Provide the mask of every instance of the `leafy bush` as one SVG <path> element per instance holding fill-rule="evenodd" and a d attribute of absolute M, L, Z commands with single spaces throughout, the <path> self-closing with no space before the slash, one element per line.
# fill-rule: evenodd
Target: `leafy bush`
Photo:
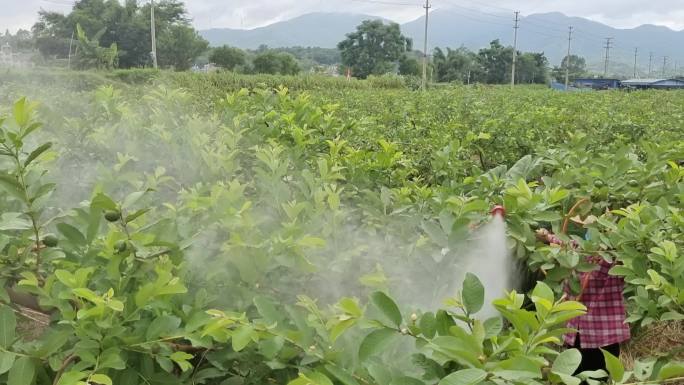
<path fill-rule="evenodd" d="M 582 305 L 558 300 L 564 281 L 575 285 L 572 270 L 592 269 L 581 261 L 587 253 L 622 262 L 612 273 L 626 276 L 631 321 L 644 324 L 681 317 L 681 232 L 682 150 L 680 116 L 663 113 L 683 96 L 677 93 L 559 95 L 537 90 L 521 90 L 520 99 L 511 98 L 508 90 L 492 88 L 456 88 L 414 93 L 404 90 L 321 90 L 311 93 L 256 88 L 229 93 L 207 86 L 206 80 L 242 81 L 225 74 L 203 77 L 180 73 L 175 79 L 198 83 L 188 90 L 162 86 L 109 85 L 82 92 L 3 82 L 1 160 L 0 272 L 4 280 L 0 316 L 0 382 L 22 383 L 113 383 L 344 384 L 577 383 L 598 378 L 603 372 L 573 376 L 578 361 L 577 351 L 556 352 L 565 320 L 582 313 Z M 426 299 L 453 297 L 453 281 L 464 273 L 460 253 L 495 203 L 506 205 L 509 249 L 539 277 L 527 297 L 514 291 L 493 304 L 501 318 L 477 319 L 484 302 L 482 282 L 468 274 L 459 294 L 442 306 L 427 304 Z M 681 365 L 665 357 L 641 362 L 631 374 L 610 357 L 609 373 L 615 382 L 664 380 L 682 375 Z M 32 342 L 15 333 L 17 303 L 51 315 L 47 331 Z M 571 235 L 586 230 L 575 228 L 562 235 L 567 219 L 576 214 L 597 216 L 588 240 Z M 565 242 L 575 240 L 578 247 L 551 247 L 536 242 L 534 230 L 541 226 L 553 228 Z M 42 98 L 44 105 L 6 101 L 24 90 Z M 585 97 L 597 103 L 594 115 L 573 113 L 584 109 Z"/>

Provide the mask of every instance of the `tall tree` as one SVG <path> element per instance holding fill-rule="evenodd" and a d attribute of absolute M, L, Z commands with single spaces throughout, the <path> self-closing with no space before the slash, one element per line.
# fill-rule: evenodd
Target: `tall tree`
<path fill-rule="evenodd" d="M 399 25 L 395 23 L 384 24 L 381 20 L 365 20 L 354 32 L 347 34 L 346 39 L 338 44 L 338 48 L 341 52 L 343 64 L 351 69 L 353 75 L 360 78 L 365 78 L 371 75 L 379 75 L 392 71 L 396 62 L 401 58 L 404 53 L 412 50 L 412 40 L 402 35 Z"/>
<path fill-rule="evenodd" d="M 409 56 L 405 54 L 399 59 L 399 63 L 398 70 L 400 75 L 419 76 L 421 73 L 421 69 L 420 64 L 416 58 Z"/>
<path fill-rule="evenodd" d="M 520 53 L 518 58 L 519 62 L 516 77 L 518 83 L 537 84 L 542 84 L 547 83 L 549 79 L 548 66 L 548 60 L 543 53 L 525 52 L 527 53 Z"/>
<path fill-rule="evenodd" d="M 433 58 L 436 75 L 437 82 L 459 82 L 466 83 L 470 79 L 474 80 L 482 76 L 477 55 L 463 46 L 455 50 L 448 48 L 446 55 L 441 48 L 436 48 L 433 54 Z"/>
<path fill-rule="evenodd" d="M 484 82 L 492 84 L 502 84 L 510 82 L 510 77 L 512 62 L 513 48 L 503 46 L 498 39 L 491 42 L 489 47 L 480 49 L 478 53 L 478 58 L 484 72 Z"/>
<path fill-rule="evenodd" d="M 76 25 L 81 25 L 86 36 L 94 36 L 103 30 L 98 43 L 104 47 L 111 47 L 115 42 L 118 47 L 118 59 L 120 67 L 126 68 L 150 65 L 151 40 L 150 31 L 150 17 L 151 9 L 149 4 L 141 5 L 137 0 L 126 0 L 123 4 L 117 0 L 77 0 L 71 12 L 66 15 L 54 12 L 39 11 L 39 21 L 32 27 L 37 47 L 43 56 L 51 58 L 64 58 L 68 57 L 70 40 L 76 31 Z M 186 14 L 184 2 L 176 0 L 161 0 L 155 3 L 155 23 L 159 45 L 159 56 L 164 58 L 164 65 L 180 69 L 189 67 L 189 63 L 207 47 L 207 43 L 192 28 Z"/>
<path fill-rule="evenodd" d="M 566 67 L 569 71 L 569 76 L 571 79 L 586 76 L 587 72 L 586 60 L 582 57 L 577 55 L 571 55 L 569 56 L 565 56 L 562 61 L 560 66 L 556 66 L 552 71 L 552 75 L 555 80 L 559 82 L 563 82 L 565 78 L 566 72 Z"/>
<path fill-rule="evenodd" d="M 159 35 L 158 44 L 158 52 L 159 66 L 172 68 L 178 71 L 187 70 L 192 66 L 193 60 L 207 50 L 209 43 L 199 36 L 198 32 L 191 27 L 184 25 L 170 25 Z"/>
<path fill-rule="evenodd" d="M 246 55 L 244 51 L 238 48 L 225 45 L 224 46 L 213 49 L 209 57 L 210 61 L 218 66 L 233 71 L 236 67 L 245 65 Z"/>
<path fill-rule="evenodd" d="M 81 26 L 77 23 L 78 53 L 75 58 L 77 65 L 82 68 L 112 69 L 118 66 L 119 53 L 118 48 L 116 43 L 112 43 L 108 49 L 100 45 L 100 39 L 104 33 L 105 29 L 100 30 L 93 38 L 88 38 Z"/>
<path fill-rule="evenodd" d="M 300 70 L 299 66 L 295 58 L 290 53 L 271 51 L 266 51 L 259 54 L 253 60 L 254 71 L 257 73 L 291 75 L 297 74 Z"/>

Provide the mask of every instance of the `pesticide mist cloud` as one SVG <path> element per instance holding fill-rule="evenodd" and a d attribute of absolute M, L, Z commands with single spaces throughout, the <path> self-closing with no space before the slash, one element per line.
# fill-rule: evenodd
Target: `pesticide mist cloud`
<path fill-rule="evenodd" d="M 234 0 L 227 2 L 223 0 L 186 0 L 185 2 L 196 27 L 201 29 L 226 27 L 235 28 L 254 28 L 294 17 L 311 12 L 336 12 L 363 13 L 387 18 L 400 22 L 406 22 L 417 18 L 422 14 L 421 0 L 388 0 L 387 3 L 402 3 L 397 5 L 357 0 Z M 484 10 L 490 12 L 502 12 L 519 10 L 526 14 L 542 12 L 562 12 L 569 15 L 585 17 L 620 28 L 629 28 L 644 24 L 657 24 L 680 30 L 684 29 L 684 2 L 680 0 L 599 0 L 458 0 L 432 0 L 434 7 L 447 7 L 451 4 Z M 19 28 L 29 28 L 36 20 L 38 10 L 43 9 L 53 11 L 68 12 L 70 0 L 0 0 L 0 32 L 6 28 L 13 31 Z"/>

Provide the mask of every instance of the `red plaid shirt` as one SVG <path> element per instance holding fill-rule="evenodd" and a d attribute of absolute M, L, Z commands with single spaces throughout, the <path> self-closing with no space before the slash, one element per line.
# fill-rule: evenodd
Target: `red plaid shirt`
<path fill-rule="evenodd" d="M 610 345 L 623 342 L 630 339 L 630 329 L 626 322 L 625 306 L 623 296 L 624 282 L 623 278 L 609 275 L 609 271 L 613 265 L 598 257 L 600 268 L 592 272 L 579 274 L 581 282 L 587 274 L 591 274 L 586 287 L 582 293 L 580 300 L 587 308 L 587 314 L 571 320 L 568 327 L 579 331 L 581 348 L 585 349 L 600 348 Z M 577 333 L 571 333 L 564 336 L 565 343 L 570 346 L 575 346 Z"/>

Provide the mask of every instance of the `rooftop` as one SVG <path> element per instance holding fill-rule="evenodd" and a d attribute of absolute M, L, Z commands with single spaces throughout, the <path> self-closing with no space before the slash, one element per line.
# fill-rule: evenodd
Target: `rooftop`
<path fill-rule="evenodd" d="M 684 80 L 678 79 L 628 79 L 630 80 L 626 80 L 622 81 L 623 84 L 630 85 L 649 85 L 666 82 L 678 83 L 679 84 L 684 84 Z"/>

